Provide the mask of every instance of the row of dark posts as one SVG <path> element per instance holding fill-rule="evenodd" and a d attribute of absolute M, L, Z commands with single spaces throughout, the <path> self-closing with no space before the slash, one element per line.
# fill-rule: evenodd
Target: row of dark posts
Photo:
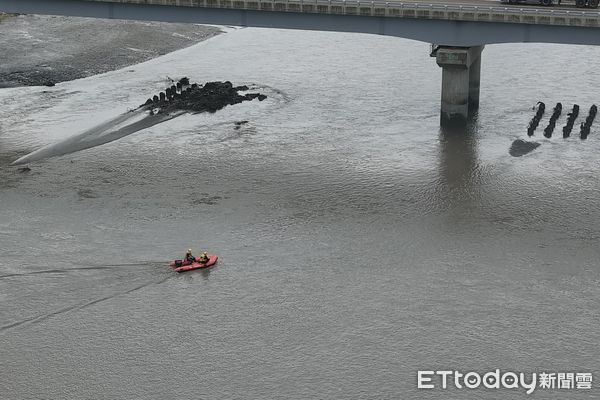
<path fill-rule="evenodd" d="M 555 127 L 556 121 L 559 117 L 562 111 L 562 105 L 559 101 L 559 103 L 557 103 L 553 110 L 553 112 L 550 118 L 548 126 L 544 129 L 544 136 L 548 138 L 552 136 L 553 131 Z"/>
<path fill-rule="evenodd" d="M 563 138 L 567 138 L 569 137 L 573 127 L 575 119 L 578 117 L 579 111 L 579 106 L 575 103 L 571 112 L 567 114 L 568 116 L 566 124 L 563 128 Z"/>
<path fill-rule="evenodd" d="M 597 105 L 592 105 L 585 121 L 580 124 L 580 139 L 586 139 L 590 132 L 590 129 L 597 112 Z M 536 112 L 529 124 L 527 130 L 528 136 L 533 136 L 545 111 L 545 104 L 542 102 L 538 102 Z M 562 105 L 559 101 L 554 108 L 548 124 L 544 130 L 544 135 L 546 138 L 550 138 L 555 128 L 556 121 L 560 117 L 562 110 Z M 563 138 L 569 138 L 575 121 L 579 114 L 579 106 L 575 104 L 571 112 L 567 114 L 567 120 L 566 124 L 563 128 Z"/>
<path fill-rule="evenodd" d="M 542 102 L 538 102 L 537 107 L 536 113 L 530 122 L 528 128 L 528 136 L 532 136 L 539 123 L 540 120 L 544 113 L 545 109 L 545 104 Z"/>
<path fill-rule="evenodd" d="M 586 139 L 590 131 L 590 129 L 597 112 L 597 108 L 596 105 L 592 105 L 589 112 L 588 116 L 586 118 L 585 122 L 581 122 L 581 139 Z"/>

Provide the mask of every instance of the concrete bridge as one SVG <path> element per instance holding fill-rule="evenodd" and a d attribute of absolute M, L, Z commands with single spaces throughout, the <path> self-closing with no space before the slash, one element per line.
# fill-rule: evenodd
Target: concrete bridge
<path fill-rule="evenodd" d="M 414 0 L 410 2 L 343 0 L 0 0 L 0 11 L 17 13 L 46 14 L 171 22 L 183 22 L 272 28 L 354 32 L 394 36 L 434 43 L 431 54 L 442 69 L 441 125 L 465 124 L 470 114 L 478 108 L 479 98 L 481 52 L 486 44 L 524 42 L 537 42 L 594 45 L 600 45 L 600 13 L 596 11 L 583 11 L 572 8 L 541 8 L 522 6 L 509 6 L 497 2 L 482 0 L 433 0 L 440 2 L 432 3 L 426 0 Z"/>

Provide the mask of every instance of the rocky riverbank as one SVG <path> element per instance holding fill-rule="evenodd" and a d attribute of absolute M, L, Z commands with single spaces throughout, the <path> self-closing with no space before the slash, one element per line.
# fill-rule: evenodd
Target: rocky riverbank
<path fill-rule="evenodd" d="M 0 65 L 0 87 L 51 85 L 60 82 L 81 78 L 114 70 L 139 63 L 194 44 L 212 37 L 222 32 L 218 27 L 190 24 L 178 24 L 154 22 L 112 20 L 74 17 L 0 14 L 3 33 L 0 37 L 0 45 L 3 50 L 3 61 Z"/>
<path fill-rule="evenodd" d="M 0 13 L 0 21 L 2 21 L 4 19 L 8 18 L 12 16 L 16 16 L 16 14 L 12 14 L 1 12 Z"/>

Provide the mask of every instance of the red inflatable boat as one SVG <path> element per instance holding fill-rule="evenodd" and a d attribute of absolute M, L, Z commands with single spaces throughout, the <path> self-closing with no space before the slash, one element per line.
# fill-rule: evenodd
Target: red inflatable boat
<path fill-rule="evenodd" d="M 209 255 L 207 263 L 199 263 L 196 258 L 195 262 L 191 263 L 178 260 L 175 261 L 170 264 L 176 272 L 182 272 L 191 270 L 204 268 L 208 268 L 214 265 L 218 261 L 218 256 L 214 255 Z"/>
<path fill-rule="evenodd" d="M 187 260 L 184 260 L 178 259 L 173 261 L 169 263 L 169 265 L 174 268 L 185 266 L 192 264 L 192 262 Z M 199 258 L 200 257 L 196 257 L 194 262 L 198 262 Z"/>

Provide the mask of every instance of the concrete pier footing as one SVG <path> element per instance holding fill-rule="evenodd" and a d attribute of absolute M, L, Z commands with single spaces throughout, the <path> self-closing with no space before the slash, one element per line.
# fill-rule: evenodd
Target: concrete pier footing
<path fill-rule="evenodd" d="M 440 124 L 444 126 L 459 126 L 466 125 L 469 115 L 479 108 L 481 56 L 481 52 L 484 46 L 464 47 L 458 47 L 438 46 L 436 54 L 436 62 L 442 69 L 442 82 Z"/>

